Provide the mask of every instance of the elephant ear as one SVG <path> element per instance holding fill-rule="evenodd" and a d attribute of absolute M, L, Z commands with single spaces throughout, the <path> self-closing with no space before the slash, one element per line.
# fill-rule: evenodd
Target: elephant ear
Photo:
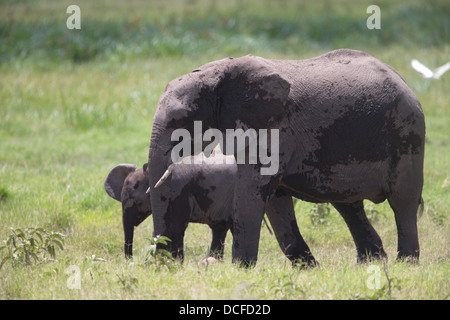
<path fill-rule="evenodd" d="M 133 164 L 119 164 L 111 170 L 105 179 L 104 186 L 105 190 L 109 196 L 118 201 L 121 201 L 121 195 L 123 186 L 125 180 L 129 174 L 135 171 L 137 166 Z"/>
<path fill-rule="evenodd" d="M 273 64 L 268 60 L 250 55 L 239 58 L 230 60 L 226 69 L 223 77 L 217 87 L 219 106 L 220 127 L 223 129 L 246 129 L 251 128 L 256 129 L 268 128 L 273 120 L 284 111 L 284 107 L 290 91 L 290 83 L 282 76 L 278 72 Z"/>

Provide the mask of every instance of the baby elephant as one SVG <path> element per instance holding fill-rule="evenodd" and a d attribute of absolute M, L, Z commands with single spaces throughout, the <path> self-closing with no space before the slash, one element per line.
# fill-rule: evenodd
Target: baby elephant
<path fill-rule="evenodd" d="M 172 239 L 172 244 L 178 250 L 173 254 L 183 259 L 183 242 L 184 232 L 189 222 L 193 222 L 207 224 L 212 230 L 212 239 L 209 256 L 219 259 L 223 258 L 225 237 L 229 228 L 233 233 L 232 222 L 232 213 L 235 177 L 237 172 L 237 167 L 234 161 L 234 156 L 226 156 L 215 150 L 208 159 L 202 154 L 192 157 L 190 164 L 182 163 L 175 165 L 170 179 L 171 191 L 171 199 L 165 199 L 171 207 L 173 212 L 177 212 L 177 219 L 171 219 L 169 225 L 176 231 L 172 234 L 182 234 L 181 239 Z M 136 170 L 136 165 L 130 164 L 119 164 L 110 171 L 105 180 L 104 187 L 108 195 L 122 203 L 123 225 L 125 236 L 124 250 L 127 258 L 132 257 L 132 249 L 134 229 L 152 213 L 150 195 L 146 193 L 149 187 L 148 164 L 144 164 L 142 169 Z M 308 265 L 316 265 L 315 261 L 300 233 L 297 225 L 291 196 L 287 195 L 282 192 L 278 192 L 269 201 L 267 208 L 267 214 L 281 248 L 288 258 L 294 263 L 301 261 Z"/>
<path fill-rule="evenodd" d="M 180 164 L 176 166 L 171 180 L 173 197 L 170 202 L 174 210 L 185 212 L 185 220 L 171 222 L 178 228 L 186 229 L 188 221 L 208 224 L 212 230 L 212 241 L 209 255 L 218 258 L 223 258 L 224 245 L 226 234 L 231 226 L 230 205 L 232 201 L 234 176 L 236 171 L 236 165 L 195 164 L 187 165 Z M 136 165 L 130 164 L 119 164 L 110 171 L 105 180 L 104 187 L 108 195 L 122 203 L 123 225 L 125 236 L 124 248 L 126 257 L 131 257 L 134 231 L 134 227 L 139 225 L 143 221 L 152 213 L 151 209 L 150 196 L 146 192 L 149 187 L 147 164 L 141 169 L 136 170 Z"/>

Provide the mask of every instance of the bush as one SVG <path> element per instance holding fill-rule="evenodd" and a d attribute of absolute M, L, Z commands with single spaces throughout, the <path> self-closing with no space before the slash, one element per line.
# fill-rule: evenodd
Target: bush
<path fill-rule="evenodd" d="M 56 256 L 56 251 L 58 247 L 62 250 L 64 249 L 64 236 L 59 233 L 48 231 L 42 228 L 29 228 L 23 229 L 21 228 L 11 229 L 9 237 L 3 242 L 6 244 L 0 247 L 0 251 L 6 250 L 6 254 L 2 259 L 0 265 L 0 270 L 4 264 L 8 263 L 14 266 L 25 264 L 26 265 L 30 265 L 34 263 L 44 261 L 45 261 L 49 255 L 51 260 L 55 260 Z"/>
<path fill-rule="evenodd" d="M 9 198 L 10 195 L 8 191 L 5 187 L 0 187 L 0 202 L 4 201 Z"/>
<path fill-rule="evenodd" d="M 312 209 L 310 213 L 310 216 L 311 222 L 314 226 L 321 225 L 328 225 L 330 221 L 327 221 L 327 217 L 329 216 L 330 212 L 330 208 L 328 204 L 329 203 L 317 203 Z"/>
<path fill-rule="evenodd" d="M 172 263 L 174 260 L 171 253 L 164 249 L 157 248 L 157 244 L 167 245 L 171 241 L 169 238 L 162 236 L 157 236 L 149 239 L 150 245 L 147 251 L 145 258 L 145 265 L 155 265 L 159 269 L 161 265 L 165 266 L 169 270 L 175 269 Z"/>

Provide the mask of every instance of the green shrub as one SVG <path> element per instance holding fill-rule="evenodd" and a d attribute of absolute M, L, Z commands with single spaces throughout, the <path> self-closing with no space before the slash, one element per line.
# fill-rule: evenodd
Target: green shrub
<path fill-rule="evenodd" d="M 48 231 L 42 228 L 34 228 L 32 227 L 23 229 L 22 228 L 10 229 L 10 233 L 8 237 L 4 242 L 4 245 L 0 247 L 0 251 L 6 250 L 6 255 L 3 256 L 0 265 L 0 270 L 6 262 L 13 266 L 22 265 L 31 265 L 31 264 L 47 260 L 48 255 L 51 260 L 55 260 L 57 248 L 64 249 L 64 236 L 59 233 Z"/>
<path fill-rule="evenodd" d="M 329 223 L 327 220 L 328 215 L 329 217 L 330 212 L 330 208 L 328 203 L 319 203 L 313 207 L 310 213 L 310 217 L 312 224 L 316 226 L 319 225 L 328 225 Z"/>
<path fill-rule="evenodd" d="M 171 253 L 164 249 L 157 248 L 157 244 L 167 245 L 167 243 L 171 241 L 169 238 L 162 236 L 157 236 L 152 238 L 149 238 L 150 244 L 145 256 L 145 265 L 155 265 L 159 269 L 160 265 L 166 266 L 170 271 L 174 268 L 172 263 L 174 260 Z"/>
<path fill-rule="evenodd" d="M 0 187 L 0 202 L 5 201 L 10 195 L 8 191 L 5 187 Z"/>

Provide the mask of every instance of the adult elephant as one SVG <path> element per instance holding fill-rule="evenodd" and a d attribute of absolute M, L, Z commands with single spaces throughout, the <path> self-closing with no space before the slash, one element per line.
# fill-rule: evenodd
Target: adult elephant
<path fill-rule="evenodd" d="M 233 260 L 248 265 L 256 263 L 261 224 L 268 201 L 277 192 L 283 192 L 309 202 L 331 202 L 344 218 L 355 241 L 359 260 L 364 260 L 367 255 L 378 257 L 385 255 L 380 238 L 367 219 L 363 205 L 364 198 L 378 204 L 387 199 L 394 212 L 398 233 L 398 258 L 419 259 L 419 245 L 417 227 L 417 209 L 422 202 L 423 168 L 425 133 L 424 117 L 420 103 L 400 75 L 391 67 L 361 51 L 340 49 L 306 60 L 270 60 L 250 55 L 235 59 L 230 58 L 209 63 L 170 82 L 161 97 L 154 118 L 149 154 L 149 178 L 155 233 L 173 238 L 178 236 L 170 221 L 176 218 L 177 213 L 168 201 L 170 193 L 169 183 L 161 183 L 160 178 L 168 179 L 173 158 L 172 149 L 180 142 L 171 135 L 178 129 L 182 129 L 196 139 L 194 121 L 202 121 L 201 134 L 212 127 L 225 134 L 228 129 L 276 129 L 280 139 L 271 139 L 267 149 L 274 150 L 278 147 L 278 170 L 273 174 L 260 174 L 266 163 L 248 161 L 238 164 L 233 209 Z M 225 152 L 237 153 L 236 147 Z M 201 149 L 205 148 L 209 142 L 203 142 Z M 192 153 L 203 151 L 194 147 Z M 250 151 L 247 143 L 245 151 Z"/>

